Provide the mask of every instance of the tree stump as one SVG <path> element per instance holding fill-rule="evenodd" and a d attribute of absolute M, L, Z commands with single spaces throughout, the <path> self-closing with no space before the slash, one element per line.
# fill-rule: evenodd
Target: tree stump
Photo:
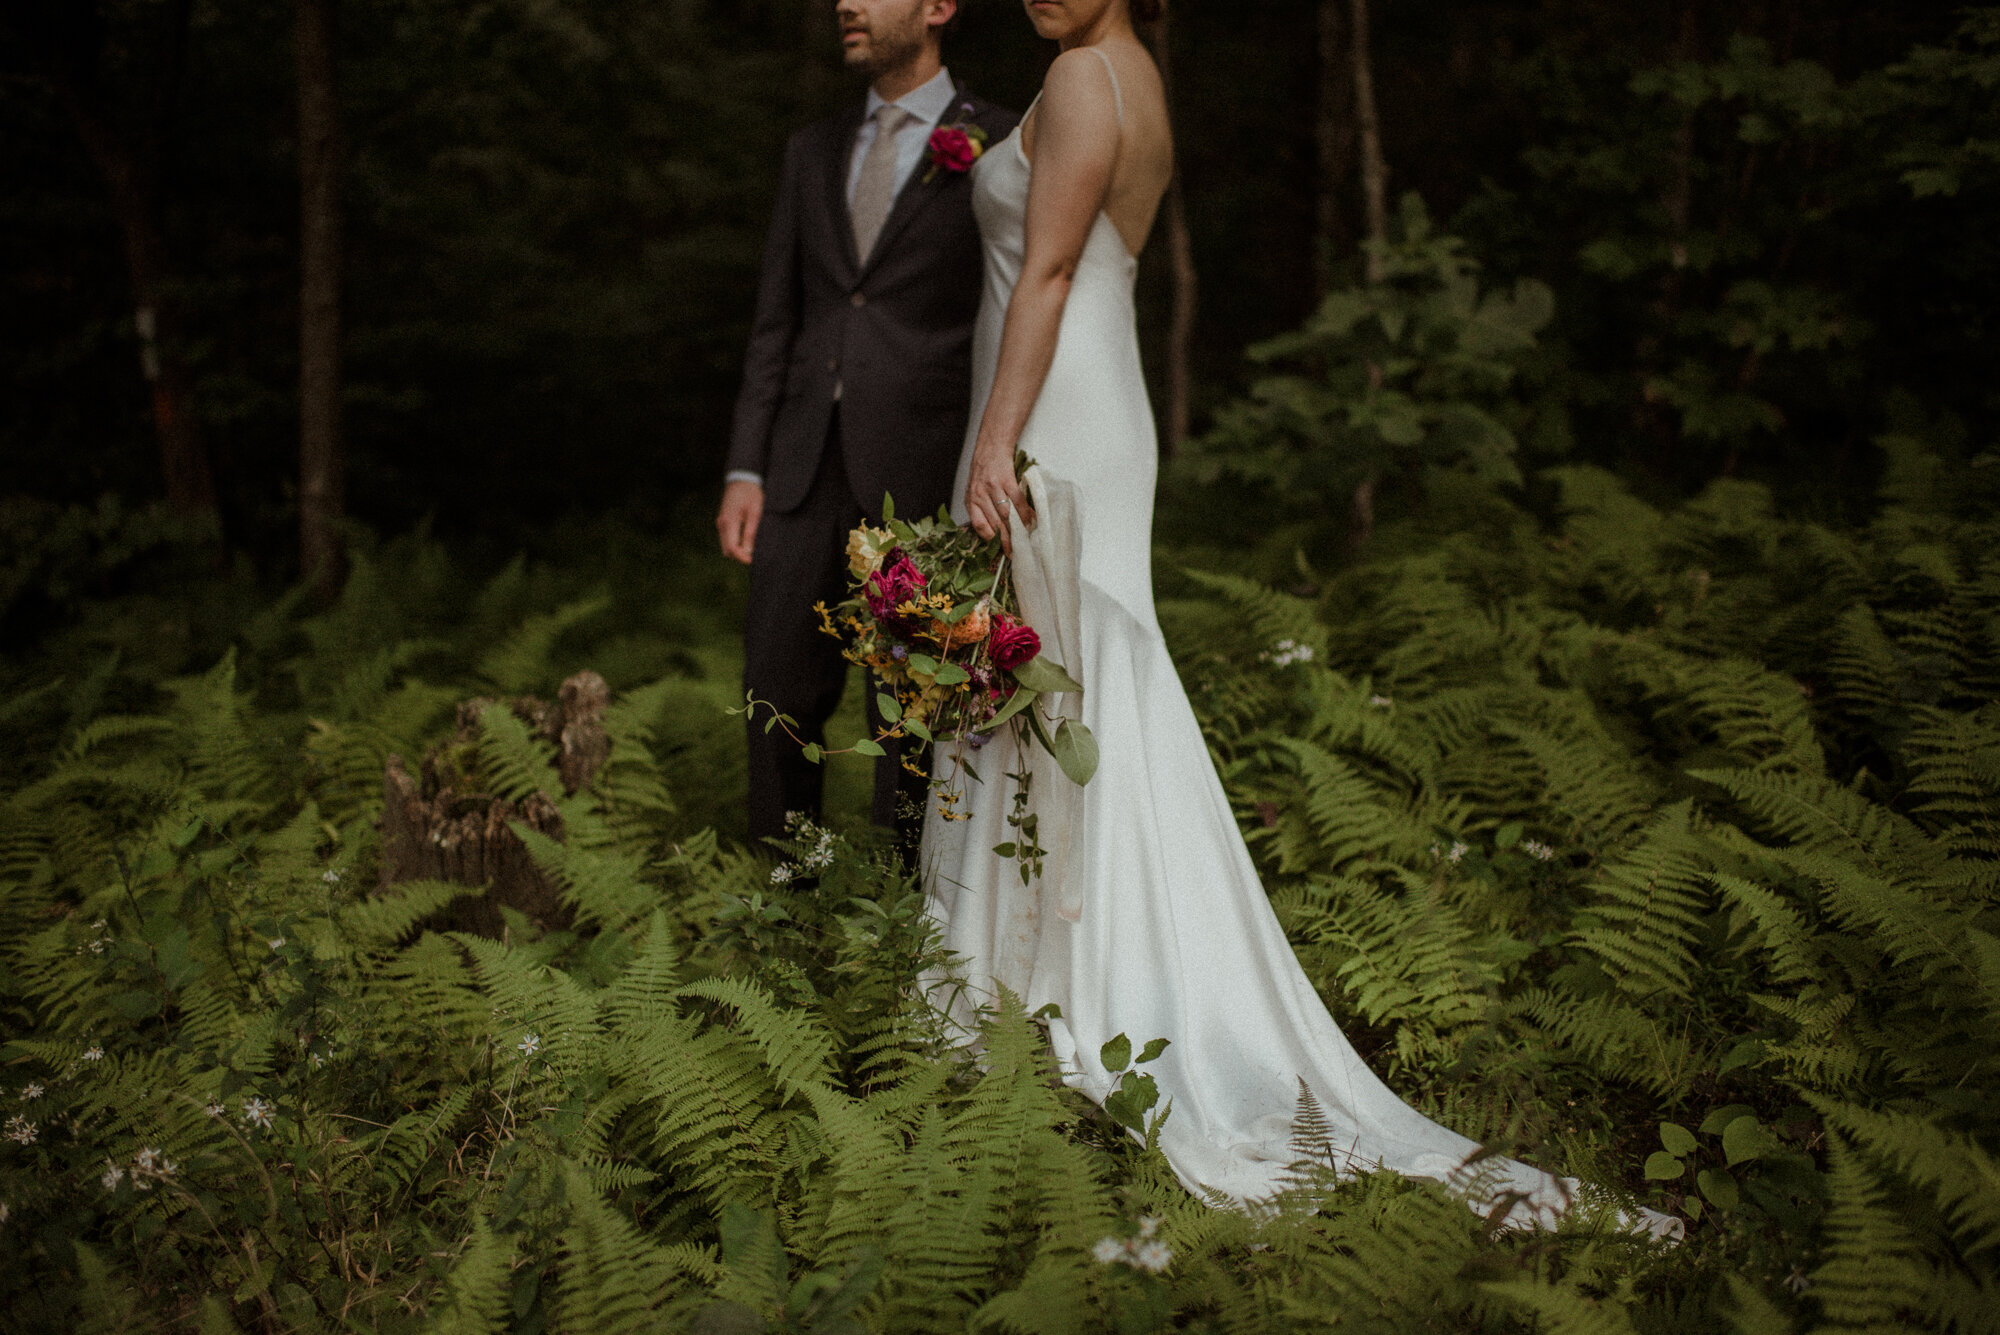
<path fill-rule="evenodd" d="M 380 891 L 412 880 L 430 880 L 490 888 L 484 896 L 457 900 L 443 916 L 449 928 L 499 939 L 504 929 L 503 907 L 513 908 L 544 929 L 561 930 L 572 922 L 559 887 L 541 871 L 509 824 L 513 821 L 556 841 L 564 839 L 562 816 L 548 794 L 538 792 L 517 803 L 488 793 L 460 790 L 466 781 L 452 760 L 478 746 L 483 712 L 500 701 L 480 697 L 458 705 L 456 734 L 450 743 L 430 748 L 413 776 L 400 755 L 391 755 L 385 764 Z M 611 693 L 600 675 L 585 670 L 564 681 L 555 704 L 524 696 L 506 703 L 515 717 L 557 748 L 557 774 L 567 796 L 588 785 L 610 754 L 610 743 L 602 722 Z"/>

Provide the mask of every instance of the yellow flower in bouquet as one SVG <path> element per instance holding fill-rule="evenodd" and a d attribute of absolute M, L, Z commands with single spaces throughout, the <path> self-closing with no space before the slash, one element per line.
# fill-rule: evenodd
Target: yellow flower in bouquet
<path fill-rule="evenodd" d="M 863 524 L 852 530 L 847 548 L 850 571 L 856 580 L 863 580 L 880 569 L 886 554 L 897 546 L 898 540 L 892 532 Z"/>

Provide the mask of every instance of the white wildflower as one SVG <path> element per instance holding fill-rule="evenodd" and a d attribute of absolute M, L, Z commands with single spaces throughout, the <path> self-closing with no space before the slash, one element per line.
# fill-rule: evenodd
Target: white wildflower
<path fill-rule="evenodd" d="M 1391 697 L 1379 694 L 1375 694 L 1370 697 L 1367 703 L 1372 709 L 1385 710 L 1392 708 L 1394 703 Z"/>
<path fill-rule="evenodd" d="M 106 939 L 100 938 L 90 942 L 88 948 L 93 955 L 103 955 L 108 943 Z"/>
<path fill-rule="evenodd" d="M 134 1186 L 140 1190 L 151 1190 L 152 1180 L 171 1181 L 179 1166 L 157 1149 L 148 1147 L 140 1150 L 136 1157 L 132 1175 Z"/>
<path fill-rule="evenodd" d="M 1786 1288 L 1796 1295 L 1802 1294 L 1812 1286 L 1812 1281 L 1804 1272 L 1801 1267 L 1795 1265 L 1792 1269 L 1790 1275 L 1782 1282 Z"/>
<path fill-rule="evenodd" d="M 1551 861 L 1555 856 L 1555 850 L 1549 845 L 1533 840 L 1526 840 L 1521 845 L 1522 851 L 1535 858 L 1542 861 Z"/>
<path fill-rule="evenodd" d="M 267 943 L 271 951 L 276 952 L 282 950 L 287 944 L 286 939 L 282 937 L 270 938 Z"/>
<path fill-rule="evenodd" d="M 1273 648 L 1260 654 L 1260 659 L 1274 664 L 1279 667 L 1286 667 L 1294 664 L 1313 661 L 1316 652 L 1312 646 L 1288 638 L 1278 641 Z"/>
<path fill-rule="evenodd" d="M 517 1046 L 524 1058 L 534 1056 L 540 1049 L 542 1041 L 539 1035 L 532 1033 L 525 1035 Z"/>
<path fill-rule="evenodd" d="M 1107 1236 L 1099 1241 L 1093 1248 L 1093 1258 L 1102 1264 L 1110 1264 L 1123 1260 L 1127 1256 L 1128 1250 L 1125 1240 L 1112 1236 Z"/>
<path fill-rule="evenodd" d="M 1454 842 L 1444 855 L 1447 862 L 1455 865 L 1460 863 L 1467 854 L 1471 851 L 1469 845 L 1462 842 Z"/>
<path fill-rule="evenodd" d="M 795 874 L 793 868 L 788 865 L 779 865 L 773 869 L 770 878 L 771 883 L 775 885 L 783 885 L 788 883 L 793 879 Z"/>
<path fill-rule="evenodd" d="M 310 1067 L 316 1070 L 322 1068 L 325 1062 L 325 1058 L 319 1053 L 313 1052 L 308 1054 L 308 1059 Z"/>
<path fill-rule="evenodd" d="M 126 1174 L 123 1168 L 115 1164 L 109 1164 L 99 1180 L 104 1190 L 109 1191 L 115 1190 L 119 1183 L 124 1180 Z"/>
<path fill-rule="evenodd" d="M 245 1122 L 269 1130 L 274 1125 L 273 1106 L 261 1098 L 253 1097 L 244 1101 L 242 1108 L 242 1117 Z"/>
<path fill-rule="evenodd" d="M 42 1097 L 45 1092 L 43 1086 L 38 1083 L 31 1083 L 22 1088 L 19 1099 L 24 1102 L 34 1101 Z"/>
<path fill-rule="evenodd" d="M 226 1109 L 224 1105 L 218 1102 L 212 1102 L 204 1107 L 203 1111 L 209 1118 L 218 1118 L 226 1115 Z"/>
<path fill-rule="evenodd" d="M 1155 1274 L 1162 1273 L 1172 1262 L 1172 1252 L 1166 1244 L 1156 1240 L 1141 1242 L 1133 1251 L 1130 1263 L 1136 1268 Z"/>
<path fill-rule="evenodd" d="M 101 1061 L 105 1055 L 100 1045 L 93 1045 L 82 1053 L 82 1060 L 89 1062 Z"/>
<path fill-rule="evenodd" d="M 39 1138 L 36 1124 L 19 1115 L 15 1115 L 7 1120 L 4 1138 L 24 1146 L 32 1144 Z"/>
<path fill-rule="evenodd" d="M 812 850 L 801 859 L 802 869 L 808 872 L 819 872 L 830 868 L 834 861 L 834 835 L 829 831 L 821 830 Z M 811 826 L 803 826 L 802 831 L 810 832 Z"/>
<path fill-rule="evenodd" d="M 1158 1216 L 1142 1216 L 1139 1220 L 1139 1238 L 1149 1240 L 1155 1238 L 1163 1221 Z"/>
<path fill-rule="evenodd" d="M 338 869 L 329 868 L 322 875 L 323 882 L 329 885 L 338 885 L 342 878 L 341 873 Z"/>

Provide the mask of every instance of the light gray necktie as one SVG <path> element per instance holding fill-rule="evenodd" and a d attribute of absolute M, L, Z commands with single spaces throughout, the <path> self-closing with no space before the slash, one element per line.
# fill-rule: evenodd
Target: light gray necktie
<path fill-rule="evenodd" d="M 875 112 L 876 134 L 864 157 L 851 210 L 851 215 L 858 256 L 864 262 L 868 259 L 892 208 L 896 193 L 896 135 L 906 125 L 916 117 L 896 104 L 885 104 Z"/>

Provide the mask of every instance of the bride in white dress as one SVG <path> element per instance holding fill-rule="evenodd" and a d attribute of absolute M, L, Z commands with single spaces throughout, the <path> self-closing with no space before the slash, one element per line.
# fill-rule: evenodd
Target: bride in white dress
<path fill-rule="evenodd" d="M 1299 965 L 1261 885 L 1156 622 L 1151 576 L 1151 528 L 1158 444 L 1138 353 L 1133 304 L 1135 264 L 1172 170 L 1172 146 L 1160 76 L 1133 30 L 1128 0 L 1026 0 L 1036 30 L 1064 48 L 1018 132 L 984 152 L 974 168 L 975 208 L 985 248 L 986 293 L 975 336 L 972 426 L 958 472 L 955 518 L 1010 543 L 1026 612 L 1085 691 L 1064 699 L 1098 739 L 1102 764 L 1086 788 L 1075 787 L 1037 747 L 1017 748 L 1006 729 L 973 761 L 984 783 L 962 777 L 964 820 L 929 814 L 922 847 L 932 915 L 963 966 L 956 1018 L 1010 989 L 1032 1012 L 1054 1002 L 1051 1037 L 1068 1082 L 1100 1102 L 1117 1087 L 1098 1050 L 1120 1032 L 1139 1044 L 1163 1036 L 1172 1044 L 1148 1069 L 1171 1107 L 1159 1144 L 1188 1189 L 1253 1202 L 1282 1190 L 1297 1156 L 1293 1123 L 1303 1085 L 1322 1107 L 1346 1170 L 1385 1169 L 1449 1182 L 1482 1210 L 1512 1193 L 1511 1224 L 1548 1227 L 1575 1198 L 1576 1183 L 1497 1156 L 1466 1168 L 1480 1146 L 1421 1115 L 1391 1092 L 1355 1053 Z M 1032 773 L 1031 802 L 1042 823 L 1046 874 L 1029 885 L 994 847 L 1017 837 L 1008 822 L 1019 772 Z M 1647 1212 L 1624 1222 L 1660 1236 L 1678 1236 L 1680 1221 Z M 1025 491 L 1013 477 L 1016 446 L 1038 463 Z"/>

